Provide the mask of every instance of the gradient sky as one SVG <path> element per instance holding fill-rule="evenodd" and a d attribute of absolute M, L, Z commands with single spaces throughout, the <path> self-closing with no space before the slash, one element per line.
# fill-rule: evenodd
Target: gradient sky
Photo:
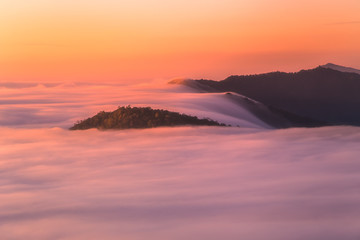
<path fill-rule="evenodd" d="M 75 0 L 54 1 L 50 0 L 0 0 L 0 81 L 101 81 L 126 83 L 180 77 L 222 79 L 232 74 L 260 73 L 275 70 L 296 71 L 302 68 L 311 68 L 330 62 L 353 67 L 360 68 L 360 0 L 310 0 L 296 1 L 274 0 L 151 0 Z"/>

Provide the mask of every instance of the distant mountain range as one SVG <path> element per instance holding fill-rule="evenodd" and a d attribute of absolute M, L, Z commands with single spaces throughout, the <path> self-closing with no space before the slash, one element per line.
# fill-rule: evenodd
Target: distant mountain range
<path fill-rule="evenodd" d="M 233 92 L 248 98 L 253 101 L 261 103 L 277 115 L 281 115 L 291 122 L 291 126 L 311 126 L 334 125 L 356 125 L 360 126 L 360 70 L 341 66 L 329 63 L 310 70 L 303 70 L 294 73 L 274 72 L 263 74 L 236 76 L 238 75 L 231 76 L 221 81 L 206 80 L 202 79 L 198 80 L 187 80 L 172 82 L 174 84 L 181 84 L 186 85 L 201 92 Z M 262 116 L 263 111 L 256 115 L 266 122 L 266 117 Z M 276 127 L 276 121 L 272 125 Z"/>

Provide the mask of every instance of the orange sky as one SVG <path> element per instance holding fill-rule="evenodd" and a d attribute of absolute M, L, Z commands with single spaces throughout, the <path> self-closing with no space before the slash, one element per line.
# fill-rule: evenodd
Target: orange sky
<path fill-rule="evenodd" d="M 300 1 L 270 0 L 150 0 L 64 0 L 60 1 L 44 0 L 0 0 L 0 81 L 101 81 L 110 82 L 115 81 L 123 83 L 180 77 L 222 79 L 232 74 L 260 73 L 274 70 L 295 71 L 304 68 L 310 68 L 329 62 L 360 68 L 360 0 L 304 0 Z"/>

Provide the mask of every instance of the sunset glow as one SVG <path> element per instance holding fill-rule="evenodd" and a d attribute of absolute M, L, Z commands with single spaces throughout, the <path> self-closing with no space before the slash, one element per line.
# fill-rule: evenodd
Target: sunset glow
<path fill-rule="evenodd" d="M 360 240 L 360 147 L 360 0 L 130 0 L 0 0 L 0 240 L 185 240 Z"/>
<path fill-rule="evenodd" d="M 36 0 L 0 0 L 0 81 L 101 81 L 125 83 L 180 77 L 222 79 L 232 74 L 244 74 L 264 72 L 275 70 L 296 71 L 302 68 L 309 68 L 328 62 L 333 62 L 359 68 L 360 57 L 360 19 L 358 13 L 360 9 L 360 2 L 356 0 L 331 1 L 319 0 L 314 1 L 248 0 L 167 1 L 163 0 L 146 1 L 142 0 L 127 1 L 103 0 L 54 1 Z"/>

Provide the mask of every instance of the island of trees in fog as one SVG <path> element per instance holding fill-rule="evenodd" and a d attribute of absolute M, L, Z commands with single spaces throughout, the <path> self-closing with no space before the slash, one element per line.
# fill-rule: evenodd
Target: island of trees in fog
<path fill-rule="evenodd" d="M 69 130 L 83 130 L 92 128 L 103 129 L 118 129 L 141 128 L 150 128 L 164 126 L 198 125 L 211 126 L 226 126 L 226 125 L 210 119 L 199 119 L 198 117 L 160 109 L 153 109 L 149 107 L 139 107 L 123 106 L 112 112 L 108 112 L 102 111 L 90 118 L 78 122 Z"/>

